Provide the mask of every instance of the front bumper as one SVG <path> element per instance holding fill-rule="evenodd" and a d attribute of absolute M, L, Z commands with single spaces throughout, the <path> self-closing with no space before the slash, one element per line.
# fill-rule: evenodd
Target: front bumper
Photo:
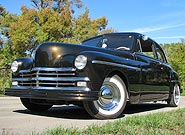
<path fill-rule="evenodd" d="M 86 88 L 75 87 L 67 88 L 50 88 L 40 87 L 36 88 L 12 87 L 13 88 L 9 88 L 5 89 L 5 95 L 11 96 L 15 96 L 23 98 L 39 99 L 56 100 L 74 101 L 90 101 L 97 100 L 98 98 L 98 91 L 86 91 Z"/>
<path fill-rule="evenodd" d="M 98 91 L 95 91 L 89 88 L 88 84 L 91 80 L 87 77 L 79 77 L 76 72 L 76 69 L 72 68 L 52 68 L 40 67 L 36 67 L 34 68 L 25 70 L 21 70 L 16 74 L 13 76 L 12 81 L 12 87 L 7 89 L 5 89 L 5 95 L 21 97 L 22 98 L 42 99 L 53 100 L 63 100 L 67 101 L 78 100 L 84 100 L 88 101 L 97 100 L 98 98 Z M 78 83 L 82 83 L 79 87 Z M 84 86 L 83 84 L 84 82 L 85 84 Z"/>

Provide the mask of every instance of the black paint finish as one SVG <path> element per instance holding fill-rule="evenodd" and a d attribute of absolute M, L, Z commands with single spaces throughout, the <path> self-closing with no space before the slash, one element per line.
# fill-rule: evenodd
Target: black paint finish
<path fill-rule="evenodd" d="M 69 81 L 57 82 L 58 83 L 74 83 L 75 90 L 70 91 L 67 85 L 63 86 L 62 84 L 62 89 L 52 90 L 54 86 L 50 87 L 50 83 L 56 82 L 56 80 L 50 80 L 47 82 L 43 82 L 42 78 L 35 77 L 35 82 L 32 79 L 29 86 L 24 85 L 13 86 L 5 91 L 6 95 L 35 98 L 55 100 L 66 100 L 64 101 L 72 100 L 76 101 L 77 100 L 83 101 L 84 100 L 94 100 L 98 99 L 99 90 L 103 82 L 106 77 L 114 74 L 118 74 L 123 80 L 127 86 L 128 91 L 129 101 L 134 104 L 141 102 L 150 101 L 167 100 L 172 90 L 172 86 L 174 86 L 174 83 L 179 83 L 177 74 L 170 66 L 164 57 L 162 61 L 157 54 L 157 47 L 164 56 L 165 57 L 164 53 L 160 46 L 157 43 L 150 39 L 146 41 L 142 40 L 143 35 L 136 33 L 113 33 L 111 34 L 107 34 L 94 37 L 83 42 L 82 45 L 78 45 L 62 43 L 51 43 L 49 42 L 41 44 L 34 52 L 34 58 L 20 58 L 16 60 L 22 63 L 19 68 L 18 72 L 13 74 L 13 79 L 18 81 L 21 85 L 21 70 L 28 70 L 29 73 L 33 74 L 32 68 L 52 68 L 50 69 L 59 68 L 70 68 L 75 69 L 73 77 L 77 77 L 73 81 Z M 128 37 L 126 42 L 131 43 L 126 45 L 127 49 L 110 48 L 102 48 L 103 41 L 112 36 L 121 36 Z M 74 61 L 77 55 L 85 55 L 88 60 L 87 64 L 85 68 L 81 70 L 76 69 L 74 65 Z M 85 77 L 90 80 L 84 80 L 87 84 L 88 91 L 78 89 L 77 84 L 76 84 L 79 77 Z M 154 58 L 147 55 L 143 52 L 140 51 L 144 50 L 148 51 L 152 48 L 149 48 L 150 42 L 152 43 L 151 47 L 155 49 L 150 52 L 153 52 L 155 57 Z M 49 83 L 44 87 L 45 89 L 36 89 L 32 85 L 33 83 L 37 83 L 39 83 L 35 85 L 40 85 L 40 83 Z M 94 43 L 95 39 L 97 44 L 88 46 L 85 43 L 93 41 Z M 72 77 L 68 74 L 64 75 L 70 71 L 63 73 L 62 71 L 63 77 Z M 56 78 L 60 76 L 61 72 L 57 72 Z M 52 76 L 47 76 L 47 72 L 44 72 L 45 76 L 41 77 L 50 77 Z M 142 45 L 146 47 L 139 50 Z M 39 74 L 42 71 L 38 71 L 37 75 L 40 77 Z M 49 75 L 54 74 L 53 70 Z M 65 96 L 69 94 L 71 96 Z M 117 43 L 115 42 L 109 42 L 112 43 Z M 51 77 L 55 77 L 54 75 Z"/>

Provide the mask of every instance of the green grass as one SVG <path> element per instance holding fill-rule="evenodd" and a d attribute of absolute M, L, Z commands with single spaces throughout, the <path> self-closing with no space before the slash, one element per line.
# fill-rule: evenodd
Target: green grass
<path fill-rule="evenodd" d="M 185 90 L 181 95 L 181 96 L 185 96 Z"/>
<path fill-rule="evenodd" d="M 185 96 L 185 88 L 184 90 L 185 87 L 182 86 L 182 91 L 181 96 Z"/>
<path fill-rule="evenodd" d="M 89 126 L 89 127 L 85 129 L 72 128 L 65 128 L 59 127 L 54 129 L 48 130 L 42 133 L 34 133 L 32 134 L 39 135 L 77 135 L 75 134 L 82 135 L 103 135 L 116 135 L 114 134 L 121 135 L 175 135 L 173 134 L 184 135 L 185 133 L 185 109 L 179 109 L 179 110 L 168 112 L 162 113 L 158 113 L 141 116 L 135 116 L 124 118 L 120 120 L 116 120 L 116 121 L 111 123 L 107 123 L 101 126 Z"/>

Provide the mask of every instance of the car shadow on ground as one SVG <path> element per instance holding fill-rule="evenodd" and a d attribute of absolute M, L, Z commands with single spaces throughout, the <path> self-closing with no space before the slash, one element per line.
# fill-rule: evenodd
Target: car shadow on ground
<path fill-rule="evenodd" d="M 47 111 L 41 112 L 35 112 L 27 110 L 28 109 L 22 110 L 15 110 L 14 112 L 26 114 L 32 115 L 36 115 L 50 117 L 59 118 L 74 119 L 80 119 L 87 120 L 92 119 L 85 110 L 84 108 L 76 106 L 53 106 L 52 108 Z"/>
<path fill-rule="evenodd" d="M 26 109 L 22 110 L 17 110 L 13 111 L 13 112 L 25 114 L 34 115 L 49 117 L 59 118 L 72 119 L 90 120 L 93 120 L 93 118 L 86 112 L 84 108 L 76 106 L 53 106 L 50 110 L 43 112 L 33 112 Z M 144 104 L 130 105 L 128 104 L 123 112 L 123 114 L 118 118 L 122 118 L 126 116 L 124 115 L 138 114 L 144 112 L 152 111 L 168 107 L 167 104 L 155 103 L 148 103 Z"/>
<path fill-rule="evenodd" d="M 132 114 L 139 113 L 151 111 L 158 110 L 163 108 L 167 108 L 169 106 L 165 103 L 142 103 L 140 104 L 130 105 L 130 104 L 126 106 L 126 107 L 123 113 L 125 114 L 129 114 L 127 115 Z"/>

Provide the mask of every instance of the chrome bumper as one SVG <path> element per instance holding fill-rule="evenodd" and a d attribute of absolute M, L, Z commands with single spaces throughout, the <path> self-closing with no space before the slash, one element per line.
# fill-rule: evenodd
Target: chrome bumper
<path fill-rule="evenodd" d="M 8 89 L 5 89 L 5 94 L 11 96 L 15 96 L 27 98 L 47 99 L 64 100 L 97 100 L 98 98 L 98 92 L 92 91 L 89 87 L 88 89 L 87 83 L 91 80 L 87 77 L 77 77 L 76 74 L 76 69 L 72 68 L 48 68 L 38 67 L 30 70 L 20 70 L 18 74 L 12 78 L 12 87 Z M 78 86 L 78 82 L 82 84 L 82 86 Z"/>
<path fill-rule="evenodd" d="M 5 89 L 5 95 L 11 96 L 15 96 L 23 98 L 40 99 L 57 100 L 73 101 L 77 100 L 78 101 L 90 101 L 97 100 L 98 98 L 98 91 L 86 91 L 86 89 L 84 88 L 66 88 L 68 89 L 62 88 L 64 89 L 56 88 L 54 89 L 50 88 L 50 89 L 42 87 L 34 88 L 12 87 L 13 88 Z"/>

